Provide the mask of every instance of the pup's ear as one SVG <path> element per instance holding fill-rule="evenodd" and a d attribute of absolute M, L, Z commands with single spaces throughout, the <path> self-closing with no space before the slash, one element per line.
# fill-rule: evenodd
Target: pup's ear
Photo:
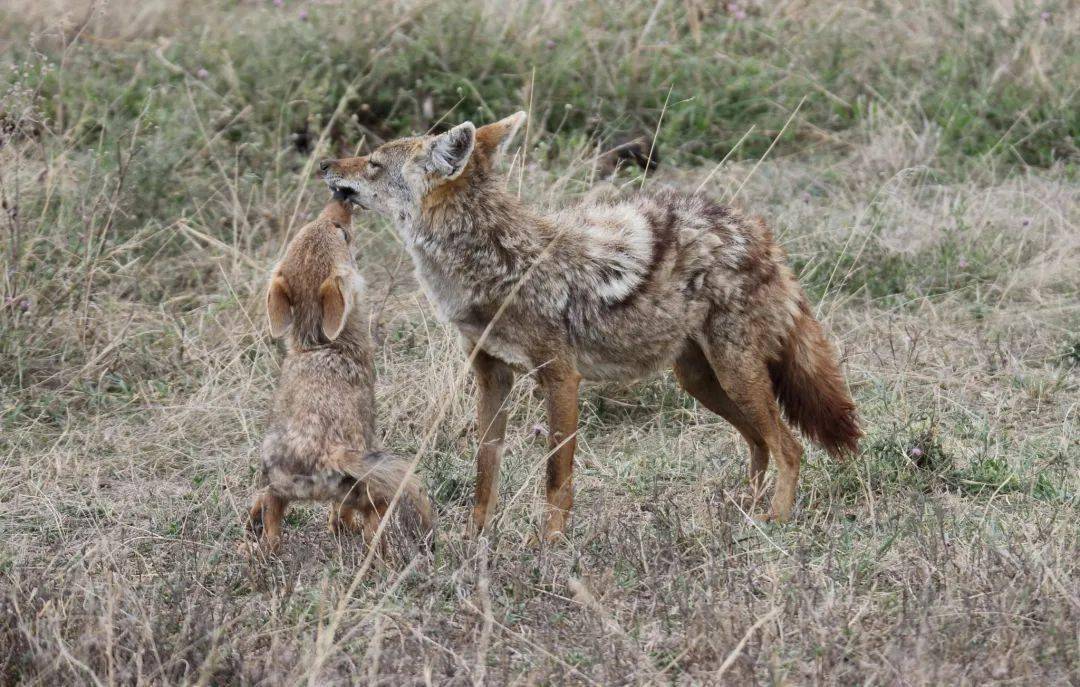
<path fill-rule="evenodd" d="M 520 111 L 499 121 L 481 127 L 476 130 L 476 148 L 482 150 L 495 162 L 507 149 L 517 133 L 528 117 L 524 111 Z"/>
<path fill-rule="evenodd" d="M 450 180 L 457 177 L 465 167 L 474 149 L 476 138 L 476 130 L 472 122 L 465 122 L 434 138 L 430 143 L 429 156 L 430 170 Z"/>
<path fill-rule="evenodd" d="M 267 312 L 272 338 L 281 338 L 292 324 L 292 310 L 287 285 L 283 277 L 274 275 L 270 282 L 267 297 Z"/>
<path fill-rule="evenodd" d="M 342 277 L 333 276 L 326 279 L 321 285 L 319 291 L 319 296 L 322 312 L 321 329 L 328 340 L 333 341 L 339 336 L 343 328 L 351 308 L 352 295 L 346 292 L 347 288 Z"/>

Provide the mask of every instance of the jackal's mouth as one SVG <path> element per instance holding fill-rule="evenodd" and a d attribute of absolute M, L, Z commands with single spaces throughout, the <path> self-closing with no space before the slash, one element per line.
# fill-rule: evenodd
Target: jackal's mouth
<path fill-rule="evenodd" d="M 334 199 L 340 201 L 350 203 L 364 209 L 368 209 L 358 199 L 356 190 L 350 186 L 339 180 L 327 180 L 327 184 L 332 192 Z"/>
<path fill-rule="evenodd" d="M 350 202 L 352 201 L 356 194 L 355 190 L 342 186 L 332 185 L 331 188 L 334 199 L 339 201 Z"/>

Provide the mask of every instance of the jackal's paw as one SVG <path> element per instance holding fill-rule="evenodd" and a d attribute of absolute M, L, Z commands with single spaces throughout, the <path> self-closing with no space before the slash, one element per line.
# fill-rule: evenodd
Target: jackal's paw
<path fill-rule="evenodd" d="M 467 536 L 471 539 L 475 540 L 486 534 L 490 534 L 491 522 L 488 516 L 488 509 L 474 506 L 472 514 L 467 529 Z"/>
<path fill-rule="evenodd" d="M 569 542 L 565 533 L 568 517 L 567 519 L 565 510 L 549 513 L 543 528 L 543 543 L 548 546 Z"/>

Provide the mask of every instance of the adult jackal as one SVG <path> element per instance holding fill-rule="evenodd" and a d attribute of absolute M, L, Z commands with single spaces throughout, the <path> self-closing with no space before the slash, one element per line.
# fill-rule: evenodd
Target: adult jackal
<path fill-rule="evenodd" d="M 836 352 L 813 316 L 807 300 L 766 224 L 697 194 L 646 191 L 624 200 L 585 204 L 549 215 L 534 211 L 508 192 L 494 164 L 526 117 L 520 113 L 478 129 L 468 121 L 444 133 L 389 141 L 368 156 L 324 161 L 320 167 L 329 186 L 355 204 L 392 217 L 414 261 L 417 276 L 443 317 L 457 326 L 476 353 L 474 365 L 478 389 L 479 448 L 474 524 L 482 529 L 490 517 L 506 422 L 505 401 L 516 370 L 535 370 L 546 395 L 550 428 L 545 536 L 562 534 L 572 502 L 572 472 L 579 380 L 629 380 L 672 366 L 683 388 L 738 429 L 750 446 L 750 483 L 755 497 L 760 493 L 770 456 L 777 463 L 778 477 L 768 516 L 783 521 L 791 516 L 803 449 L 780 416 L 782 407 L 792 423 L 834 455 L 855 451 L 860 433 L 855 408 L 838 367 Z"/>

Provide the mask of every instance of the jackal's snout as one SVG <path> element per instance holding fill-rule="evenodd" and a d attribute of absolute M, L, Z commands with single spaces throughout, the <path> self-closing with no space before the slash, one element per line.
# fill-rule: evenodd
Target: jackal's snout
<path fill-rule="evenodd" d="M 362 208 L 365 206 L 360 202 L 355 184 L 347 180 L 350 172 L 358 172 L 362 167 L 354 163 L 364 160 L 360 158 L 353 158 L 346 160 L 328 158 L 320 161 L 318 165 L 319 169 L 319 175 L 331 190 L 334 200 L 358 206 Z"/>
<path fill-rule="evenodd" d="M 320 173 L 325 180 L 355 177 L 361 175 L 369 165 L 369 156 L 362 157 L 340 158 L 328 158 L 321 160 L 318 164 Z"/>
<path fill-rule="evenodd" d="M 339 160 L 331 158 L 322 159 L 318 164 L 318 177 L 322 179 L 330 187 L 331 191 L 337 192 L 336 182 L 342 177 L 337 168 Z"/>

